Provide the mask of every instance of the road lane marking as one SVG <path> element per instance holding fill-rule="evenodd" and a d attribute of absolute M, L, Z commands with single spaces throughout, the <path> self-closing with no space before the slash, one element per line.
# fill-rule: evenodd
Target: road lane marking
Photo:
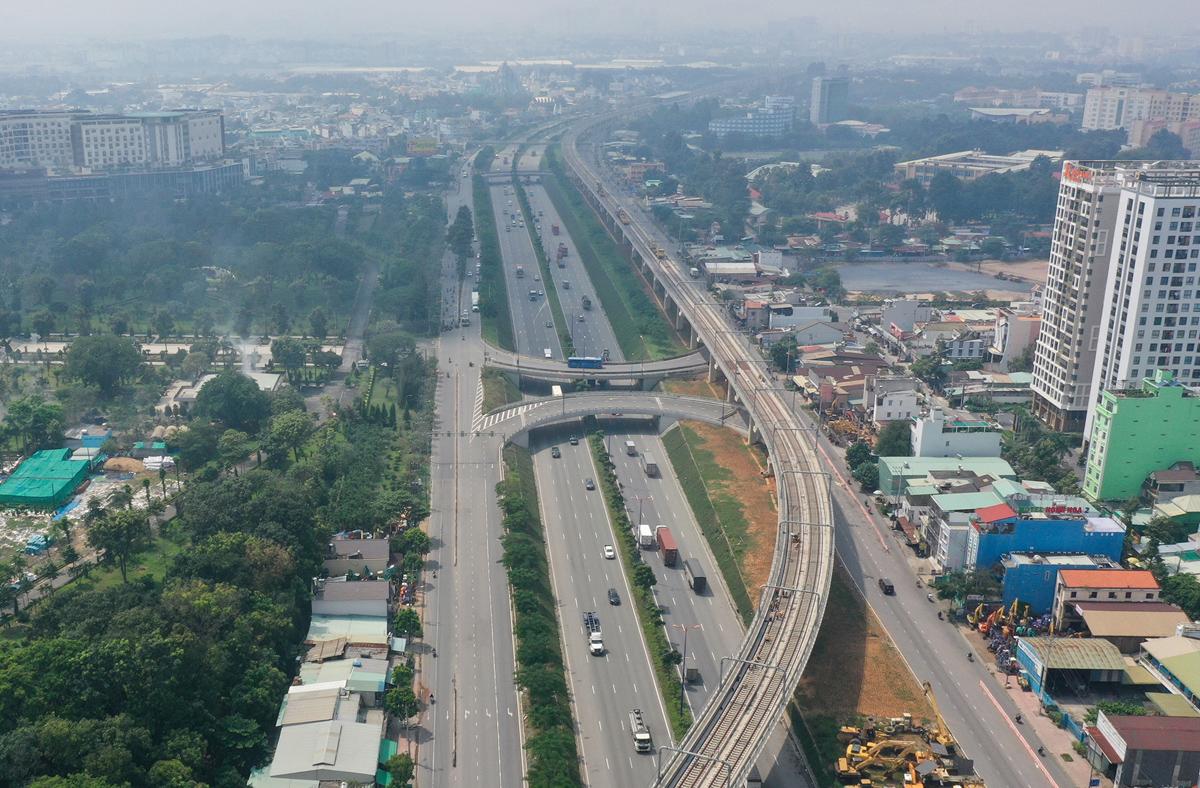
<path fill-rule="evenodd" d="M 1000 713 L 1005 721 L 1032 758 L 1034 763 L 1052 785 L 1059 785 L 1042 763 L 1042 759 L 1020 733 L 1015 724 L 990 691 L 983 680 L 979 680 L 979 684 L 981 688 L 995 707 Z"/>

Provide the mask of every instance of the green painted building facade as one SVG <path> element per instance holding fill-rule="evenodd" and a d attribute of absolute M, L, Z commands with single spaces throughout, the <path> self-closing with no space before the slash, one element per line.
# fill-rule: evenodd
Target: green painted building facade
<path fill-rule="evenodd" d="M 1166 469 L 1180 461 L 1200 461 L 1200 399 L 1177 381 L 1169 370 L 1156 370 L 1153 378 L 1144 378 L 1141 389 L 1107 390 L 1101 392 L 1095 415 L 1083 488 L 1084 495 L 1092 501 L 1121 500 L 1140 495 L 1143 483 L 1152 471 Z"/>

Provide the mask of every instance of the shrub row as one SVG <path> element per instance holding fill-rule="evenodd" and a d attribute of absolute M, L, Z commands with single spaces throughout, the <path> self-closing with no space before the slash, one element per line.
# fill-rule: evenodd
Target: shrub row
<path fill-rule="evenodd" d="M 581 785 L 575 728 L 561 647 L 561 635 L 556 614 L 543 528 L 538 511 L 536 485 L 531 457 L 526 450 L 511 444 L 505 447 L 506 476 L 496 487 L 503 513 L 502 562 L 506 568 L 514 607 L 517 662 L 515 681 L 525 692 L 526 749 L 529 755 L 526 779 L 530 788 L 558 788 Z"/>
<path fill-rule="evenodd" d="M 507 293 L 507 289 L 496 221 L 491 199 L 490 188 L 483 176 L 476 174 L 473 178 L 473 201 L 475 208 L 476 233 L 480 244 L 480 315 L 483 338 L 502 349 L 515 351 L 515 340 Z"/>

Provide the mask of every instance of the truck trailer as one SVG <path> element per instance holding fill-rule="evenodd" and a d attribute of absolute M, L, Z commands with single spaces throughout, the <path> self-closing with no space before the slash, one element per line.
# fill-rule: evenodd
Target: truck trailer
<path fill-rule="evenodd" d="M 698 561 L 694 558 L 689 558 L 684 561 L 685 574 L 689 585 L 695 593 L 700 594 L 706 589 L 707 585 L 706 577 L 703 570 Z"/>
<path fill-rule="evenodd" d="M 647 753 L 652 751 L 652 739 L 648 728 L 645 723 L 642 713 L 640 709 L 635 709 L 630 712 L 629 718 L 630 720 L 630 728 L 636 751 L 640 753 Z"/>
<path fill-rule="evenodd" d="M 663 566 L 673 566 L 677 563 L 678 551 L 673 536 L 668 527 L 659 525 L 656 530 L 656 537 L 658 545 L 662 555 Z"/>
<path fill-rule="evenodd" d="M 584 612 L 584 623 L 588 638 L 589 650 L 591 654 L 599 656 L 605 654 L 605 648 L 603 642 L 599 619 L 595 612 Z"/>
<path fill-rule="evenodd" d="M 652 477 L 658 475 L 658 467 L 655 459 L 651 453 L 647 452 L 642 452 L 642 463 L 645 474 Z"/>

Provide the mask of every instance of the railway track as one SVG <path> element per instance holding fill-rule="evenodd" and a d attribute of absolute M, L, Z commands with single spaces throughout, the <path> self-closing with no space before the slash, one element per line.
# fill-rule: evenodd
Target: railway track
<path fill-rule="evenodd" d="M 790 409 L 762 359 L 743 336 L 729 331 L 719 307 L 711 302 L 703 285 L 691 279 L 674 258 L 659 259 L 650 248 L 653 238 L 642 222 L 631 215 L 632 223 L 622 226 L 637 252 L 655 269 L 657 276 L 705 344 L 750 415 L 767 448 L 777 483 L 780 519 L 769 582 L 761 589 L 758 609 L 737 654 L 727 663 L 717 690 L 677 748 L 661 748 L 658 787 L 742 786 L 793 694 L 813 648 L 825 607 L 833 571 L 834 545 L 830 476 L 822 472 L 809 427 Z M 578 151 L 579 136 L 621 116 L 614 114 L 579 123 L 565 134 L 562 145 L 565 161 L 592 195 L 593 202 L 617 220 L 618 203 L 610 189 L 601 191 L 599 170 Z"/>

